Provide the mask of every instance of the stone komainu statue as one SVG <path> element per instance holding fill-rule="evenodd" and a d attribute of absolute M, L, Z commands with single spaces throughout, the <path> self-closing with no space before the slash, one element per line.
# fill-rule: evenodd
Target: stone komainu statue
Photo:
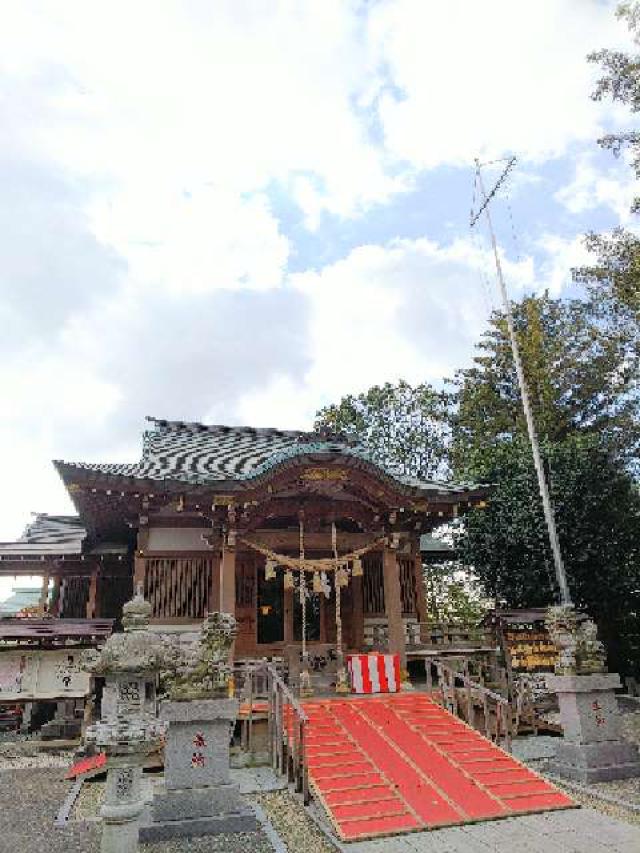
<path fill-rule="evenodd" d="M 546 617 L 546 625 L 551 639 L 558 649 L 558 658 L 555 668 L 556 675 L 584 675 L 606 672 L 606 654 L 603 644 L 597 639 L 597 627 L 586 615 L 577 613 L 573 606 L 564 606 L 550 607 Z"/>
<path fill-rule="evenodd" d="M 162 678 L 168 697 L 174 701 L 187 701 L 193 699 L 203 699 L 227 695 L 232 674 L 232 669 L 229 661 L 231 649 L 237 633 L 236 618 L 232 614 L 215 612 L 207 615 L 201 629 L 200 642 L 185 648 L 174 644 L 167 670 L 163 673 Z"/>

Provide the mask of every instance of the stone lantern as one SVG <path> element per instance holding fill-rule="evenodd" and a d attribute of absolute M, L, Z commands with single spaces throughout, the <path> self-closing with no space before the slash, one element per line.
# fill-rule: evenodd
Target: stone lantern
<path fill-rule="evenodd" d="M 124 633 L 112 634 L 100 652 L 86 652 L 82 662 L 88 671 L 105 679 L 106 706 L 101 720 L 87 730 L 86 740 L 107 754 L 107 778 L 105 798 L 101 811 L 103 822 L 101 853 L 132 853 L 138 849 L 139 822 L 144 808 L 142 789 L 142 768 L 145 755 L 159 747 L 164 729 L 155 714 L 155 688 L 160 671 L 165 664 L 166 652 L 161 637 L 148 629 L 151 607 L 138 590 L 134 598 L 123 606 L 123 621 Z"/>
<path fill-rule="evenodd" d="M 211 613 L 204 619 L 199 643 L 189 651 L 176 650 L 176 658 L 167 681 L 168 700 L 160 702 L 160 718 L 169 724 L 165 748 L 165 786 L 156 790 L 151 810 L 152 821 L 140 828 L 140 841 L 153 842 L 179 836 L 194 836 L 231 832 L 255 831 L 257 827 L 255 816 L 231 783 L 229 772 L 229 747 L 232 729 L 239 710 L 239 701 L 229 697 L 232 670 L 229 664 L 230 651 L 236 632 L 236 620 L 231 614 Z"/>
<path fill-rule="evenodd" d="M 559 653 L 554 675 L 546 677 L 548 686 L 558 697 L 563 736 L 550 769 L 561 776 L 587 783 L 626 778 L 640 775 L 640 758 L 637 747 L 622 737 L 621 720 L 615 692 L 621 685 L 619 674 L 606 672 L 604 647 L 598 639 L 596 626 L 586 615 L 577 613 L 571 606 L 564 605 L 548 609 L 546 622 L 550 637 L 558 649 Z"/>

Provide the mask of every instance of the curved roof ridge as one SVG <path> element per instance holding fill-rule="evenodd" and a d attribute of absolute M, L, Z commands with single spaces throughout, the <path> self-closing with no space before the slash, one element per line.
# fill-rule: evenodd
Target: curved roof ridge
<path fill-rule="evenodd" d="M 194 421 L 172 420 L 150 416 L 146 416 L 145 420 L 161 427 L 165 427 L 170 429 L 199 431 L 218 432 L 222 433 L 239 432 L 249 434 L 266 434 L 288 436 L 294 437 L 313 435 L 314 431 L 294 430 L 290 430 L 273 427 L 258 427 L 242 425 L 210 424 Z"/>

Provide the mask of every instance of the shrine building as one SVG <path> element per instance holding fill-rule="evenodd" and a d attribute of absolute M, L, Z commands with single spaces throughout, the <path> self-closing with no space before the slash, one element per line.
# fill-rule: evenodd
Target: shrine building
<path fill-rule="evenodd" d="M 38 515 L 19 541 L 0 544 L 0 575 L 41 575 L 44 579 L 41 609 L 61 618 L 116 618 L 138 584 L 152 607 L 154 625 L 167 631 L 192 630 L 210 610 L 233 612 L 238 620 L 235 659 L 283 656 L 300 648 L 303 638 L 309 654 L 337 645 L 346 653 L 384 647 L 405 662 L 407 648 L 420 642 L 420 626 L 427 619 L 419 539 L 425 534 L 484 500 L 484 489 L 418 479 L 376 463 L 364 447 L 343 436 L 273 429 L 215 426 L 150 418 L 139 463 L 111 464 L 55 461 L 55 465 L 76 508 L 77 516 Z"/>

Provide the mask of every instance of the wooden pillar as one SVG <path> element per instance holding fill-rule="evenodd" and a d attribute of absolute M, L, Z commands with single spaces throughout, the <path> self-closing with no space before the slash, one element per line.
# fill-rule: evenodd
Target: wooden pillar
<path fill-rule="evenodd" d="M 385 608 L 388 625 L 388 649 L 390 653 L 399 655 L 401 668 L 406 669 L 406 648 L 404 626 L 402 616 L 401 594 L 399 568 L 396 551 L 386 546 L 383 551 L 383 575 L 385 599 Z"/>
<path fill-rule="evenodd" d="M 140 583 L 144 591 L 144 587 L 146 568 L 146 561 L 145 554 L 148 546 L 149 538 L 149 529 L 146 527 L 141 527 L 138 532 L 137 539 L 137 546 L 134 561 L 134 596 Z"/>
<path fill-rule="evenodd" d="M 284 608 L 283 617 L 284 615 L 284 641 L 286 644 L 290 644 L 294 642 L 293 620 L 294 612 L 294 589 L 285 589 L 283 602 Z"/>
<path fill-rule="evenodd" d="M 427 609 L 426 592 L 423 568 L 422 557 L 420 550 L 420 543 L 419 538 L 415 544 L 414 559 L 414 576 L 416 595 L 416 612 L 418 621 L 420 624 L 420 638 L 422 641 L 422 625 L 427 622 Z"/>
<path fill-rule="evenodd" d="M 209 608 L 210 612 L 220 612 L 221 564 L 221 556 L 218 554 L 212 557 L 211 587 L 209 597 Z"/>
<path fill-rule="evenodd" d="M 45 613 L 47 608 L 49 587 L 49 572 L 43 574 L 41 590 L 38 607 L 38 615 L 42 617 Z"/>
<path fill-rule="evenodd" d="M 363 652 L 364 640 L 364 625 L 362 576 L 354 576 L 351 581 L 352 610 L 351 613 L 351 639 L 353 648 L 359 652 Z"/>
<path fill-rule="evenodd" d="M 225 543 L 222 549 L 222 558 L 220 564 L 220 611 L 234 615 L 236 608 L 235 602 L 236 582 L 236 548 Z"/>
<path fill-rule="evenodd" d="M 96 567 L 91 574 L 86 606 L 86 618 L 91 619 L 96 618 L 98 614 L 97 609 L 97 597 L 98 575 L 98 571 Z"/>

